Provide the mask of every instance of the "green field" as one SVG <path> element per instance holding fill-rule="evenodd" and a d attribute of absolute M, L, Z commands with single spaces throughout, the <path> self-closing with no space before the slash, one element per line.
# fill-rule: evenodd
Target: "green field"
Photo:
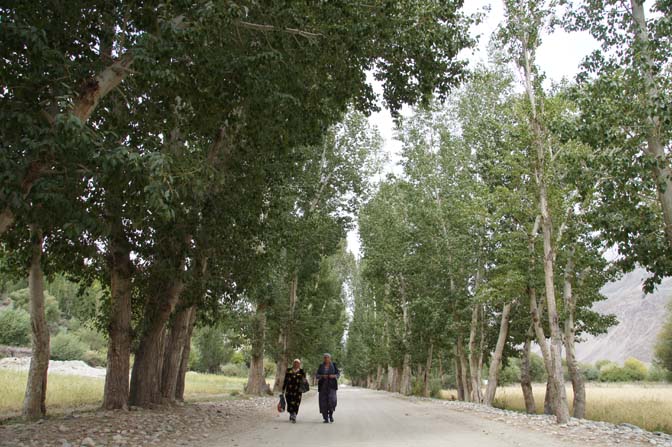
<path fill-rule="evenodd" d="M 612 384 L 590 383 L 586 385 L 587 407 L 586 415 L 588 419 L 609 422 L 617 424 L 624 423 L 629 423 L 650 431 L 660 431 L 672 434 L 672 385 L 639 383 Z M 495 402 L 496 407 L 519 411 L 525 411 L 525 406 L 520 385 L 498 388 Z M 543 412 L 543 402 L 545 390 L 545 384 L 534 384 L 533 389 L 538 412 Z M 442 393 L 442 397 L 446 399 L 456 399 L 456 392 L 447 390 Z M 572 388 L 568 385 L 567 392 L 571 405 L 572 399 Z"/>
<path fill-rule="evenodd" d="M 48 379 L 47 404 L 49 413 L 58 413 L 64 410 L 94 407 L 102 402 L 104 379 L 75 376 L 51 374 Z M 246 382 L 245 378 L 223 376 L 188 372 L 186 382 L 185 399 L 190 401 L 234 395 L 241 393 Z M 21 411 L 27 377 L 27 373 L 5 370 L 0 370 L 0 382 L 3 386 L 3 391 L 0 395 L 0 418 L 6 418 L 18 415 Z"/>

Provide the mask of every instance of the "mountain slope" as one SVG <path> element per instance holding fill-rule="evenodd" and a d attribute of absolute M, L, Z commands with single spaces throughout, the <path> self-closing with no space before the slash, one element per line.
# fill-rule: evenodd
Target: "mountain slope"
<path fill-rule="evenodd" d="M 617 326 L 612 327 L 609 332 L 598 337 L 584 336 L 582 342 L 577 345 L 577 356 L 580 362 L 593 363 L 598 360 L 605 359 L 620 363 L 631 356 L 649 364 L 653 359 L 653 352 L 657 337 L 667 314 L 667 305 L 672 299 L 672 278 L 666 278 L 657 288 L 653 294 L 645 295 L 642 290 L 642 284 L 647 275 L 645 269 L 636 269 L 618 280 L 604 286 L 602 292 L 608 299 L 595 304 L 594 309 L 602 314 L 615 314 L 619 322 Z"/>

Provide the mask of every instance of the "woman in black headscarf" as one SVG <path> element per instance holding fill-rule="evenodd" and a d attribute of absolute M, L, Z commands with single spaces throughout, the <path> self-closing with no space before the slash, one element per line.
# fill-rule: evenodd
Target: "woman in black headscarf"
<path fill-rule="evenodd" d="M 316 374 L 318 381 L 319 407 L 325 423 L 334 422 L 333 414 L 336 408 L 337 400 L 338 379 L 340 376 L 340 372 L 337 367 L 333 362 L 330 354 L 325 353 L 323 357 L 323 362 L 319 367 Z"/>
<path fill-rule="evenodd" d="M 301 363 L 300 359 L 295 359 L 293 362 L 293 366 L 286 371 L 283 386 L 283 391 L 287 404 L 287 410 L 289 414 L 289 419 L 292 423 L 296 423 L 296 419 L 301 402 L 302 394 L 302 384 L 306 379 L 306 375 L 303 369 L 301 369 Z"/>

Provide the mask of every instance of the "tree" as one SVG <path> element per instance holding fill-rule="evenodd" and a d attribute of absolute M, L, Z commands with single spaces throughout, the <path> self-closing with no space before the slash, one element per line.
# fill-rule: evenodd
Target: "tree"
<path fill-rule="evenodd" d="M 104 407 L 121 409 L 127 405 L 129 357 L 133 330 L 139 336 L 130 394 L 134 403 L 145 405 L 160 400 L 162 336 L 173 315 L 199 305 L 207 308 L 239 298 L 256 246 L 254 233 L 274 182 L 290 171 L 292 150 L 318 147 L 325 130 L 340 118 L 350 103 L 365 112 L 376 107 L 364 73 L 371 68 L 384 87 L 384 99 L 393 111 L 428 97 L 435 91 L 443 95 L 462 78 L 465 65 L 456 58 L 460 49 L 471 44 L 465 31 L 470 21 L 459 13 L 460 2 L 415 1 L 403 5 L 384 3 L 370 5 L 325 3 L 320 5 L 198 4 L 170 4 L 130 1 L 59 8 L 47 2 L 3 6 L 2 77 L 8 87 L 2 95 L 2 186 L 0 190 L 0 231 L 4 243 L 25 234 L 26 225 L 37 225 L 45 235 L 45 258 L 59 266 L 55 270 L 91 282 L 98 279 L 106 291 L 102 321 L 110 336 Z M 46 195 L 63 209 L 76 211 L 55 222 L 36 212 Z M 175 324 L 176 343 L 170 351 L 183 352 L 190 325 Z M 168 378 L 178 373 L 178 355 L 168 357 Z M 253 222 L 249 232 L 240 229 Z M 186 288 L 199 284 L 195 292 Z"/>
<path fill-rule="evenodd" d="M 635 0 L 625 3 L 610 1 L 582 2 L 570 9 L 566 19 L 568 30 L 587 30 L 602 46 L 584 60 L 574 97 L 580 114 L 575 124 L 579 138 L 594 150 L 584 161 L 594 175 L 583 184 L 582 192 L 601 194 L 601 203 L 593 218 L 610 244 L 616 245 L 620 255 L 619 264 L 626 272 L 639 263 L 654 274 L 646 281 L 645 290 L 649 291 L 672 271 L 669 250 L 672 239 L 672 193 L 669 160 L 665 150 L 670 141 L 670 121 L 665 110 L 669 100 L 669 63 L 670 51 L 668 25 L 666 19 L 667 7 L 664 2 L 652 2 L 651 17 L 647 18 L 643 0 Z"/>
<path fill-rule="evenodd" d="M 656 362 L 666 370 L 668 371 L 668 374 L 672 374 L 672 311 L 669 311 L 667 319 L 658 335 L 657 343 L 655 349 L 655 354 Z"/>
<path fill-rule="evenodd" d="M 551 339 L 549 348 L 551 361 L 549 373 L 552 383 L 554 413 L 559 423 L 565 423 L 570 419 L 562 371 L 561 353 L 562 343 L 555 291 L 555 256 L 553 244 L 553 223 L 551 206 L 549 202 L 549 177 L 548 172 L 549 146 L 548 133 L 542 111 L 538 102 L 540 82 L 535 64 L 535 53 L 541 41 L 542 26 L 548 14 L 545 4 L 523 1 L 505 1 L 507 21 L 502 31 L 503 40 L 510 46 L 517 64 L 523 72 L 523 81 L 529 104 L 528 114 L 532 145 L 535 151 L 536 161 L 533 172 L 538 188 L 538 199 L 544 254 L 543 260 L 544 272 L 544 285 Z"/>

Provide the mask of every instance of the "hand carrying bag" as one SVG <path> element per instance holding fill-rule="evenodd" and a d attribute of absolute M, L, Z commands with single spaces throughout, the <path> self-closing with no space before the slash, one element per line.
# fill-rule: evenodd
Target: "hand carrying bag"
<path fill-rule="evenodd" d="M 279 401 L 277 405 L 277 409 L 279 413 L 281 413 L 285 411 L 286 407 L 286 403 L 285 399 L 284 394 L 280 394 L 279 399 Z"/>
<path fill-rule="evenodd" d="M 307 379 L 307 378 L 304 377 L 301 382 L 300 389 L 301 393 L 305 393 L 309 391 L 310 389 L 310 385 Z"/>

